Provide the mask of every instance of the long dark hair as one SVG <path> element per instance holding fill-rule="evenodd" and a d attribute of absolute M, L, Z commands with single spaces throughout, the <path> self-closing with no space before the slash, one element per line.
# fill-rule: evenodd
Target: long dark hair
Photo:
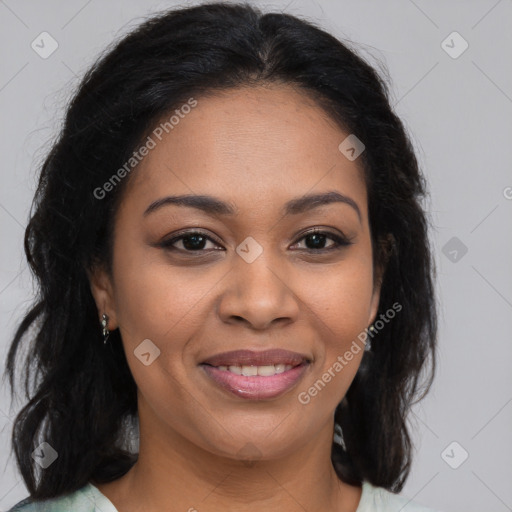
<path fill-rule="evenodd" d="M 86 73 L 68 107 L 62 129 L 43 164 L 24 239 L 25 255 L 38 283 L 38 295 L 18 327 L 8 353 L 6 368 L 14 397 L 16 367 L 22 371 L 27 402 L 13 423 L 12 444 L 19 469 L 33 500 L 54 497 L 76 490 L 89 482 L 105 483 L 123 476 L 138 458 L 130 448 L 131 430 L 137 418 L 136 385 L 129 370 L 118 329 L 112 332 L 106 349 L 103 344 L 97 309 L 89 285 L 88 270 L 99 264 L 112 271 L 112 230 L 116 211 L 129 175 L 101 198 L 94 191 L 102 187 L 129 158 L 158 121 L 188 100 L 231 88 L 272 82 L 288 84 L 311 96 L 348 133 L 354 134 L 366 147 L 360 158 L 367 187 L 374 267 L 387 262 L 377 318 L 398 303 L 403 310 L 373 337 L 371 350 L 366 352 L 349 390 L 335 411 L 335 423 L 343 433 L 343 443 L 332 443 L 332 462 L 340 479 L 354 485 L 366 481 L 398 493 L 402 488 L 411 467 L 412 445 L 406 420 L 411 406 L 429 391 L 434 377 L 437 329 L 436 302 L 433 286 L 434 266 L 428 239 L 428 220 L 420 202 L 428 191 L 405 128 L 390 106 L 388 86 L 375 70 L 350 47 L 311 23 L 283 13 L 263 13 L 249 4 L 213 3 L 164 12 L 152 17 L 110 47 Z M 51 466 L 41 472 L 31 455 L 42 440 L 50 444 L 58 456 Z M 25 342 L 27 350 L 22 364 L 16 365 L 17 354 Z"/>

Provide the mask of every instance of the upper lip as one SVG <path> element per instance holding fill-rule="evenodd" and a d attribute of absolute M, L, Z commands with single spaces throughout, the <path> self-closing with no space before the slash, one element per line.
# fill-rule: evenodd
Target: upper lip
<path fill-rule="evenodd" d="M 216 354 L 203 361 L 201 364 L 207 364 L 213 366 L 245 366 L 243 365 L 263 366 L 281 364 L 297 366 L 305 362 L 309 362 L 309 358 L 306 355 L 282 349 L 271 349 L 263 351 L 238 350 Z"/>

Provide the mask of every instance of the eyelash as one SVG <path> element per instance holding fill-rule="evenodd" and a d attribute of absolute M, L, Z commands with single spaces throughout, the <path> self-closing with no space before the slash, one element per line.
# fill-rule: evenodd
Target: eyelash
<path fill-rule="evenodd" d="M 303 249 L 308 252 L 318 254 L 323 254 L 338 250 L 353 244 L 353 242 L 348 239 L 334 233 L 316 228 L 303 234 L 294 244 L 296 244 L 309 236 L 316 235 L 325 235 L 336 243 L 334 245 L 328 248 L 318 249 Z M 215 244 L 220 245 L 216 240 L 201 231 L 191 231 L 182 233 L 167 240 L 162 241 L 158 246 L 167 250 L 189 253 L 197 253 L 201 255 L 209 250 L 199 249 L 195 251 L 176 248 L 172 245 L 183 239 L 195 235 L 199 235 Z"/>

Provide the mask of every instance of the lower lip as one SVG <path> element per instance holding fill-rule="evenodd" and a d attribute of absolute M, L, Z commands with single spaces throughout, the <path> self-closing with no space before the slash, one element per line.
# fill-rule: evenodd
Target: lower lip
<path fill-rule="evenodd" d="M 233 394 L 246 399 L 258 400 L 275 398 L 290 390 L 301 378 L 309 365 L 304 363 L 282 373 L 271 376 L 248 376 L 238 375 L 226 370 L 220 370 L 215 367 L 203 364 L 200 365 L 211 379 L 223 389 L 228 391 Z"/>

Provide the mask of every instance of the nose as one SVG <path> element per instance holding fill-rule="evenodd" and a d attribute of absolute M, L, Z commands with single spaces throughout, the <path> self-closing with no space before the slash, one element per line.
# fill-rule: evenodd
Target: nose
<path fill-rule="evenodd" d="M 273 324 L 281 323 L 286 324 L 297 320 L 298 313 L 300 309 L 299 299 L 295 294 L 289 274 L 280 266 L 266 258 L 265 251 L 255 261 L 248 263 L 239 257 L 231 271 L 226 277 L 225 286 L 219 305 L 218 312 L 223 322 L 228 323 L 244 323 L 252 329 L 257 330 L 266 330 Z"/>

